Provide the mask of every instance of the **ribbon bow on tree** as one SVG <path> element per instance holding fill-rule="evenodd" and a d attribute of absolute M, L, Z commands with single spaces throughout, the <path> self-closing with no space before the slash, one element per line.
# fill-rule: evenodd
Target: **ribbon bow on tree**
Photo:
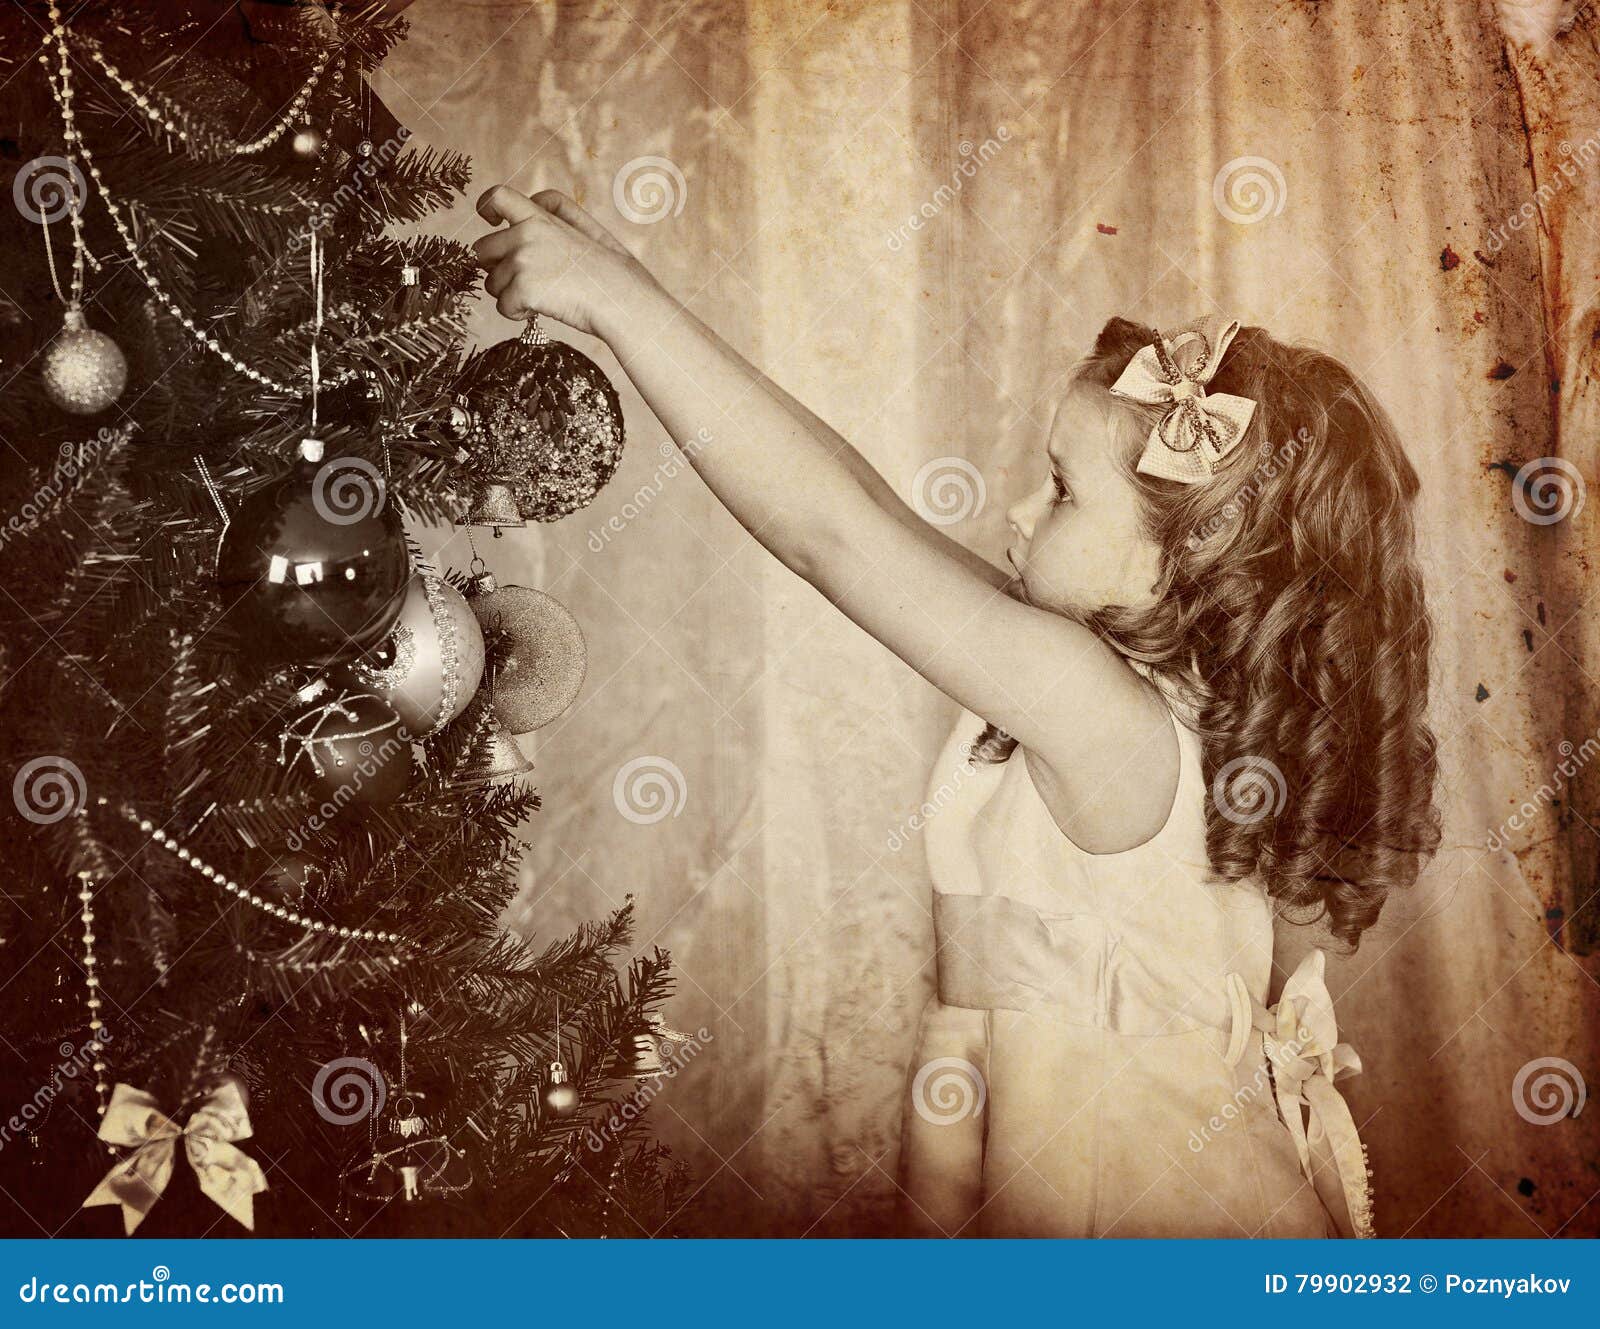
<path fill-rule="evenodd" d="M 244 1227 L 253 1229 L 253 1196 L 268 1188 L 261 1167 L 232 1143 L 252 1135 L 243 1095 L 232 1079 L 220 1081 L 182 1127 L 164 1114 L 150 1094 L 118 1082 L 98 1133 L 108 1144 L 133 1147 L 135 1152 L 112 1167 L 82 1206 L 121 1204 L 126 1233 L 131 1236 L 164 1191 L 172 1176 L 176 1143 L 181 1137 L 201 1190 Z"/>
<path fill-rule="evenodd" d="M 1154 343 L 1138 351 L 1110 390 L 1113 395 L 1135 402 L 1171 407 L 1150 432 L 1136 469 L 1142 473 L 1190 484 L 1208 481 L 1245 433 L 1257 407 L 1253 400 L 1227 394 L 1207 394 L 1204 386 L 1214 376 L 1225 352 L 1240 326 L 1239 321 L 1210 317 L 1180 331 L 1170 341 L 1158 332 Z"/>

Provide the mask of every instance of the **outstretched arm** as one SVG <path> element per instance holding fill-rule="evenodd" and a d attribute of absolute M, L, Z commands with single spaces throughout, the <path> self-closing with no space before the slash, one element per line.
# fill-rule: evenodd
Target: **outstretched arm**
<path fill-rule="evenodd" d="M 477 254 L 490 270 L 486 285 L 508 318 L 543 312 L 606 340 L 634 384 L 717 497 L 759 542 L 857 623 L 954 699 L 1005 728 L 1068 786 L 1081 780 L 1094 789 L 1126 763 L 1129 718 L 1150 720 L 1152 701 L 1133 672 L 1083 626 L 1004 595 L 1004 574 L 927 529 L 848 443 L 789 398 L 659 287 L 621 245 L 571 200 L 550 190 L 530 200 L 502 186 L 479 202 L 485 218 L 512 224 L 478 242 Z"/>

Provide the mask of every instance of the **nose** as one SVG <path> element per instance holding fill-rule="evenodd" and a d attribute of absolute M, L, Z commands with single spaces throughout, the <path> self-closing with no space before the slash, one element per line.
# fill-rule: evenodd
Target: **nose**
<path fill-rule="evenodd" d="M 1006 514 L 1006 520 L 1011 530 L 1023 540 L 1031 539 L 1031 531 L 1023 528 L 1023 511 L 1025 501 L 1019 501 L 1008 508 Z"/>
<path fill-rule="evenodd" d="M 1038 510 L 1038 499 L 1042 489 L 1030 493 L 1010 507 L 1006 513 L 1007 523 L 1022 540 L 1031 541 Z"/>

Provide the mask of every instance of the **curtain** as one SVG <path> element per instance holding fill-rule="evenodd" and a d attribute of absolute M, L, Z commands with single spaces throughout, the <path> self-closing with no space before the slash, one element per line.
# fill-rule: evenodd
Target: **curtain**
<path fill-rule="evenodd" d="M 1600 726 L 1590 572 L 1597 506 L 1580 501 L 1595 470 L 1596 46 L 1593 16 L 1543 46 L 1508 45 L 1489 0 L 1229 0 L 1225 3 L 855 0 L 838 3 L 419 3 L 377 91 L 422 140 L 472 152 L 478 187 L 564 188 L 618 234 L 674 292 L 975 550 L 999 558 L 1006 504 L 1030 484 L 1062 377 L 1112 313 L 1162 325 L 1217 311 L 1332 351 L 1363 375 L 1394 416 L 1421 477 L 1420 544 L 1437 643 L 1430 716 L 1440 741 L 1444 846 L 1415 888 L 1394 900 L 1356 953 L 1329 963 L 1341 1030 L 1366 1067 L 1343 1087 L 1369 1146 L 1382 1235 L 1597 1235 L 1596 1115 L 1571 1110 L 1598 1073 L 1593 740 Z M 716 1235 L 870 1235 L 891 1230 L 900 1099 L 915 1017 L 932 986 L 929 884 L 912 818 L 955 707 L 764 554 L 683 466 L 602 345 L 562 329 L 623 385 L 630 441 L 621 472 L 585 513 L 477 546 L 500 578 L 542 587 L 572 608 L 588 634 L 589 676 L 577 705 L 526 743 L 543 794 L 510 927 L 545 936 L 633 897 L 639 945 L 670 949 L 680 980 L 668 1016 L 702 1045 L 650 1102 L 657 1131 L 692 1170 L 691 1230 Z M 483 229 L 466 205 L 433 225 L 469 240 Z M 428 532 L 443 562 L 466 564 L 465 535 Z M 514 333 L 486 301 L 473 331 L 486 342 Z"/>

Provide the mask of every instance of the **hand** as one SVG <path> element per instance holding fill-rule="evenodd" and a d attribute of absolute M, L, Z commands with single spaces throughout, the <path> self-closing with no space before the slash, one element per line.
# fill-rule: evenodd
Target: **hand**
<path fill-rule="evenodd" d="M 502 184 L 482 195 L 477 205 L 477 212 L 490 224 L 509 223 L 507 227 L 480 238 L 472 248 L 487 271 L 484 288 L 497 299 L 497 310 L 508 319 L 524 320 L 534 313 L 547 315 L 586 333 L 604 337 L 603 327 L 613 326 L 639 292 L 655 285 L 652 278 L 625 247 L 571 198 L 556 190 L 544 190 L 529 198 Z"/>

